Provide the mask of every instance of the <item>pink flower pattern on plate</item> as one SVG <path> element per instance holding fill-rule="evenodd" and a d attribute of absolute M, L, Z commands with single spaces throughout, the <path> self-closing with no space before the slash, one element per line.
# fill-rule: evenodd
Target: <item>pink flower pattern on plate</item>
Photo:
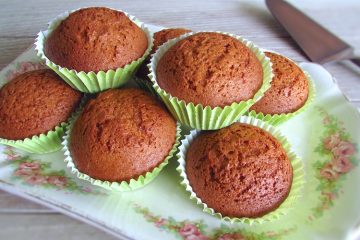
<path fill-rule="evenodd" d="M 21 170 L 25 170 L 36 171 L 40 170 L 40 163 L 36 162 L 22 162 L 21 164 L 20 162 L 18 169 Z"/>
<path fill-rule="evenodd" d="M 36 160 L 31 159 L 29 156 L 23 156 L 14 151 L 12 147 L 6 147 L 4 152 L 6 156 L 6 160 L 8 164 L 15 165 L 15 168 L 12 176 L 17 179 L 21 180 L 25 184 L 33 186 L 40 186 L 54 188 L 58 190 L 66 190 L 68 194 L 69 192 L 77 192 L 85 194 L 103 195 L 107 193 L 99 191 L 93 189 L 89 186 L 84 186 L 78 185 L 72 178 L 65 176 L 65 171 L 61 170 L 56 171 L 51 169 L 51 162 Z"/>
<path fill-rule="evenodd" d="M 65 188 L 67 184 L 67 181 L 65 177 L 61 176 L 48 176 L 47 179 L 47 183 L 50 184 L 51 184 L 60 188 Z"/>
<path fill-rule="evenodd" d="M 39 172 L 41 166 L 40 165 L 38 162 L 23 162 L 19 164 L 18 168 L 15 172 L 14 175 L 20 177 L 25 176 L 30 176 L 37 175 Z"/>
<path fill-rule="evenodd" d="M 27 183 L 31 185 L 40 185 L 45 184 L 47 183 L 47 179 L 46 176 L 43 176 L 38 174 L 34 174 L 34 175 L 25 176 L 25 178 L 24 178 L 26 182 Z"/>
<path fill-rule="evenodd" d="M 324 139 L 324 148 L 328 150 L 331 150 L 339 144 L 341 140 L 340 137 L 341 136 L 337 133 L 335 134 L 333 134 Z"/>
<path fill-rule="evenodd" d="M 340 156 L 332 159 L 332 166 L 334 170 L 335 171 L 341 174 L 343 174 L 349 172 L 353 167 L 353 165 L 347 156 Z"/>
<path fill-rule="evenodd" d="M 14 172 L 14 176 L 20 177 L 25 176 L 30 176 L 34 174 L 34 172 L 30 169 L 18 169 Z"/>
<path fill-rule="evenodd" d="M 197 227 L 189 223 L 188 223 L 183 226 L 183 227 L 179 229 L 179 234 L 184 238 L 182 239 L 189 240 L 208 240 L 209 238 L 201 234 Z"/>
<path fill-rule="evenodd" d="M 287 235 L 292 232 L 296 230 L 296 227 L 293 228 L 281 229 L 276 232 L 273 231 L 259 232 L 250 231 L 245 229 L 237 229 L 239 230 L 232 229 L 225 225 L 221 225 L 219 228 L 215 228 L 212 232 L 206 232 L 207 225 L 204 224 L 202 220 L 194 221 L 186 220 L 182 221 L 178 221 L 171 217 L 165 218 L 154 214 L 147 208 L 141 206 L 141 205 L 134 203 L 133 208 L 136 212 L 142 215 L 146 221 L 152 223 L 161 231 L 165 231 L 173 234 L 179 238 L 177 239 L 190 240 L 243 240 L 247 239 L 256 240 L 267 240 L 282 239 L 282 237 Z"/>
<path fill-rule="evenodd" d="M 334 170 L 333 171 L 333 166 L 332 164 L 328 164 L 324 166 L 325 167 L 320 170 L 320 175 L 321 177 L 332 181 L 338 179 L 339 175 L 339 173 Z"/>
<path fill-rule="evenodd" d="M 338 132 L 331 135 L 324 140 L 323 145 L 324 149 L 330 150 L 333 156 L 332 160 L 328 163 L 323 166 L 320 171 L 320 175 L 321 177 L 332 181 L 337 180 L 340 175 L 347 173 L 354 167 L 349 158 L 349 157 L 354 154 L 356 150 L 354 145 L 350 142 L 342 140 Z"/>
<path fill-rule="evenodd" d="M 333 153 L 335 157 L 347 157 L 353 155 L 355 152 L 355 148 L 353 144 L 347 141 L 341 141 L 333 148 L 332 149 L 332 153 Z"/>
<path fill-rule="evenodd" d="M 316 207 L 312 208 L 312 214 L 307 218 L 311 221 L 322 216 L 326 210 L 330 209 L 334 204 L 335 200 L 343 193 L 342 185 L 341 181 L 337 181 L 341 178 L 343 179 L 357 164 L 355 155 L 356 153 L 356 147 L 351 141 L 350 136 L 346 131 L 343 121 L 338 120 L 336 117 L 329 114 L 322 108 L 318 107 L 319 112 L 323 116 L 323 120 L 325 137 L 323 140 L 315 150 L 320 155 L 326 157 L 326 161 L 319 160 L 314 162 L 314 167 L 319 171 L 317 177 L 319 181 L 317 188 L 320 192 L 319 198 L 320 202 Z"/>
<path fill-rule="evenodd" d="M 164 225 L 165 221 L 164 219 L 159 219 L 159 220 L 155 222 L 155 226 L 158 227 L 160 227 Z"/>

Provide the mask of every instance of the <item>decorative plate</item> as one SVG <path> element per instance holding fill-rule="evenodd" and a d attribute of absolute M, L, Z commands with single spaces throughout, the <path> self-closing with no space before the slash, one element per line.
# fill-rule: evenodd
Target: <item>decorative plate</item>
<path fill-rule="evenodd" d="M 306 167 L 306 184 L 301 198 L 290 212 L 275 222 L 251 225 L 222 222 L 217 218 L 204 213 L 189 197 L 184 188 L 179 184 L 180 179 L 174 159 L 152 183 L 141 189 L 132 192 L 120 193 L 106 191 L 76 178 L 67 168 L 62 151 L 41 155 L 29 154 L 4 146 L 0 146 L 0 188 L 4 190 L 47 206 L 99 228 L 123 239 L 176 239 L 195 240 L 216 239 L 221 240 L 240 239 L 263 240 L 288 239 L 355 239 L 360 230 L 360 175 L 358 147 L 360 140 L 360 114 L 344 97 L 329 73 L 319 65 L 311 63 L 301 63 L 301 67 L 309 73 L 315 81 L 317 93 L 316 99 L 309 109 L 279 127 L 282 134 L 286 136 L 293 147 L 294 152 L 302 158 Z M 42 67 L 35 53 L 34 48 L 30 48 L 0 72 L 0 86 L 21 72 Z M 149 26 L 154 32 L 160 28 Z"/>

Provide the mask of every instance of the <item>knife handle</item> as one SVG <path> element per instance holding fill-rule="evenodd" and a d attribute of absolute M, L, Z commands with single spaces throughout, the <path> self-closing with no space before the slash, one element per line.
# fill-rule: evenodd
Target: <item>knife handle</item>
<path fill-rule="evenodd" d="M 355 59 L 351 59 L 351 62 L 358 66 L 359 68 L 360 66 L 360 58 L 355 58 L 357 59 L 353 58 Z"/>

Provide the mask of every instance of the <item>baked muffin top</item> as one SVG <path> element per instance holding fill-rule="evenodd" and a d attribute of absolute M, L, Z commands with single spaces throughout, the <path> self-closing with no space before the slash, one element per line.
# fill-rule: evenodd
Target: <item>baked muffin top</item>
<path fill-rule="evenodd" d="M 160 31 L 154 33 L 154 44 L 151 53 L 155 53 L 159 46 L 160 46 L 169 40 L 180 36 L 188 32 L 192 31 L 187 29 L 181 28 L 170 28 L 168 29 L 164 29 Z M 147 66 L 150 62 L 150 56 L 148 56 L 148 57 L 143 63 L 140 67 L 136 74 L 137 76 L 146 80 L 150 82 L 150 79 L 148 78 L 149 70 Z"/>
<path fill-rule="evenodd" d="M 186 172 L 191 186 L 199 198 L 211 208 L 225 216 L 234 217 L 248 217 L 252 218 L 262 216 L 271 211 L 276 209 L 287 197 L 291 187 L 292 181 L 292 167 L 285 151 L 277 139 L 267 132 L 257 127 L 251 125 L 239 123 L 235 123 L 230 126 L 217 131 L 202 132 L 194 140 L 189 147 L 186 158 Z"/>
<path fill-rule="evenodd" d="M 191 32 L 191 30 L 183 28 L 171 28 L 167 29 L 164 29 L 160 31 L 154 33 L 154 45 L 152 49 L 152 53 L 156 52 L 157 48 L 169 40 L 172 39 L 176 38 L 186 33 Z"/>
<path fill-rule="evenodd" d="M 92 71 L 96 72 L 101 71 L 105 71 L 122 67 L 141 57 L 145 52 L 148 46 L 148 40 L 144 31 L 133 22 L 122 12 L 102 7 L 92 7 L 78 10 L 70 14 L 50 35 L 46 40 L 45 45 L 45 55 L 52 61 L 62 67 L 88 72 Z"/>
<path fill-rule="evenodd" d="M 303 106 L 307 100 L 309 92 L 309 83 L 306 76 L 299 66 L 298 66 L 292 61 L 280 55 L 269 52 L 265 52 L 266 56 L 268 56 L 273 64 L 274 77 L 271 83 L 271 88 L 265 92 L 264 96 L 249 109 L 254 110 L 259 113 L 270 114 L 275 114 L 290 113 L 294 112 Z"/>
<path fill-rule="evenodd" d="M 173 146 L 176 138 L 176 122 L 159 101 L 152 97 L 147 93 L 139 89 L 112 89 L 101 93 L 94 99 L 90 100 L 85 106 L 83 111 L 74 123 L 70 138 L 70 150 L 75 164 L 79 171 L 88 175 L 95 179 L 111 181 L 128 181 L 152 170 L 165 160 Z"/>
<path fill-rule="evenodd" d="M 27 72 L 16 77 L 0 89 L 0 137 L 13 140 L 19 140 L 31 137 L 52 130 L 61 123 L 67 121 L 80 102 L 82 95 L 81 93 L 72 88 L 52 71 L 48 69 L 44 69 Z"/>
<path fill-rule="evenodd" d="M 251 99 L 260 88 L 263 82 L 263 72 L 261 64 L 254 53 L 240 41 L 233 37 L 224 34 L 212 32 L 202 32 L 187 37 L 181 40 L 174 45 L 162 56 L 157 65 L 156 72 L 156 79 L 160 87 L 173 96 L 185 101 L 187 103 L 201 104 L 204 106 L 221 107 L 245 100 Z"/>

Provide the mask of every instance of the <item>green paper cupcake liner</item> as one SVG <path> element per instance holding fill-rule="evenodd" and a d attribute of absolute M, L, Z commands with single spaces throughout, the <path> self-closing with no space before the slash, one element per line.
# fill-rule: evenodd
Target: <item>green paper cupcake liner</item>
<path fill-rule="evenodd" d="M 286 214 L 294 205 L 297 199 L 301 196 L 301 192 L 305 182 L 304 173 L 304 167 L 302 161 L 291 151 L 291 147 L 285 137 L 280 134 L 274 127 L 256 118 L 246 116 L 242 116 L 237 122 L 250 124 L 261 128 L 270 133 L 280 141 L 288 156 L 293 169 L 293 182 L 288 196 L 284 202 L 275 210 L 261 217 L 255 218 L 239 218 L 223 216 L 221 213 L 216 212 L 200 199 L 193 190 L 187 177 L 185 168 L 186 164 L 186 156 L 188 148 L 200 131 L 193 130 L 187 135 L 184 138 L 181 142 L 177 156 L 179 165 L 177 169 L 182 179 L 181 183 L 190 195 L 190 199 L 196 201 L 196 203 L 202 207 L 204 212 L 217 217 L 224 221 L 228 221 L 231 223 L 239 222 L 249 224 L 269 222 L 277 219 L 281 216 Z"/>
<path fill-rule="evenodd" d="M 81 172 L 77 169 L 73 160 L 71 154 L 69 147 L 70 142 L 70 138 L 73 125 L 79 115 L 81 111 L 79 110 L 75 116 L 71 119 L 69 124 L 66 127 L 66 131 L 62 141 L 63 150 L 65 157 L 65 162 L 67 163 L 67 167 L 70 168 L 72 173 L 76 175 L 78 178 L 89 182 L 94 185 L 104 188 L 108 190 L 124 192 L 138 189 L 144 186 L 154 180 L 158 176 L 161 171 L 168 163 L 170 159 L 174 156 L 178 149 L 177 148 L 180 143 L 181 135 L 181 130 L 180 125 L 181 124 L 177 123 L 176 135 L 176 139 L 174 144 L 168 155 L 163 162 L 152 170 L 152 171 L 140 176 L 136 179 L 132 179 L 129 181 L 114 182 L 98 180 L 93 178 L 86 174 Z"/>
<path fill-rule="evenodd" d="M 277 126 L 285 122 L 295 116 L 303 112 L 307 109 L 308 109 L 314 100 L 316 95 L 315 85 L 310 74 L 303 70 L 308 80 L 309 84 L 309 89 L 308 98 L 304 105 L 296 111 L 292 113 L 274 114 L 273 115 L 269 114 L 257 113 L 256 111 L 252 110 L 246 114 L 246 115 L 257 118 L 270 124 L 274 126 Z M 296 64 L 295 62 L 288 58 L 288 59 Z M 267 51 L 269 50 L 265 50 L 263 51 Z M 270 51 L 268 52 L 272 52 L 274 51 Z M 277 54 L 279 53 L 273 52 Z"/>
<path fill-rule="evenodd" d="M 61 149 L 62 145 L 61 144 L 61 139 L 64 134 L 64 130 L 67 124 L 64 122 L 57 126 L 54 129 L 44 134 L 36 135 L 30 138 L 26 138 L 23 140 L 11 140 L 0 138 L 0 144 L 2 144 L 10 146 L 30 153 L 34 153 L 41 154 L 53 152 Z"/>
<path fill-rule="evenodd" d="M 156 75 L 156 70 L 158 62 L 167 50 L 177 42 L 185 38 L 199 32 L 191 32 L 183 35 L 177 38 L 170 40 L 161 46 L 159 48 L 152 56 L 151 61 L 148 65 L 150 72 L 149 77 L 153 83 L 153 87 L 167 107 L 174 117 L 181 123 L 196 129 L 203 130 L 210 130 L 219 129 L 229 125 L 237 120 L 241 115 L 245 114 L 252 105 L 261 98 L 270 87 L 273 75 L 272 70 L 272 64 L 269 58 L 255 45 L 251 42 L 235 35 L 223 32 L 216 32 L 219 33 L 226 34 L 237 39 L 246 45 L 256 56 L 262 64 L 263 72 L 263 83 L 261 87 L 252 99 L 232 104 L 223 108 L 219 107 L 212 108 L 209 106 L 203 106 L 200 104 L 195 105 L 192 103 L 187 103 L 184 101 L 172 96 L 160 87 L 157 82 Z"/>
<path fill-rule="evenodd" d="M 82 71 L 78 72 L 75 70 L 60 66 L 48 59 L 44 52 L 44 46 L 46 39 L 57 26 L 73 12 L 74 12 L 80 9 L 69 11 L 60 15 L 51 22 L 50 22 L 47 30 L 39 32 L 35 43 L 37 54 L 45 63 L 49 67 L 54 71 L 67 83 L 74 88 L 82 92 L 89 93 L 96 93 L 111 88 L 116 88 L 121 86 L 131 79 L 141 64 L 149 54 L 153 45 L 153 35 L 144 24 L 134 17 L 124 12 L 129 19 L 131 20 L 144 31 L 148 39 L 148 47 L 142 57 L 126 65 L 122 68 L 118 68 L 115 70 L 111 70 L 95 72 L 86 72 Z"/>
<path fill-rule="evenodd" d="M 158 98 L 159 98 L 159 96 L 155 90 L 152 86 L 152 82 L 150 82 L 144 79 L 138 77 L 134 77 L 133 79 L 134 81 L 138 86 L 140 88 L 148 92 L 154 96 Z"/>
<path fill-rule="evenodd" d="M 68 124 L 69 120 L 71 119 L 87 100 L 87 96 L 83 96 L 81 100 L 80 104 L 77 109 L 66 122 L 61 123 L 52 130 L 45 133 L 21 140 L 11 140 L 0 138 L 0 144 L 3 144 L 31 153 L 41 154 L 53 152 L 60 150 L 62 147 L 62 138 L 65 132 L 65 129 Z"/>

